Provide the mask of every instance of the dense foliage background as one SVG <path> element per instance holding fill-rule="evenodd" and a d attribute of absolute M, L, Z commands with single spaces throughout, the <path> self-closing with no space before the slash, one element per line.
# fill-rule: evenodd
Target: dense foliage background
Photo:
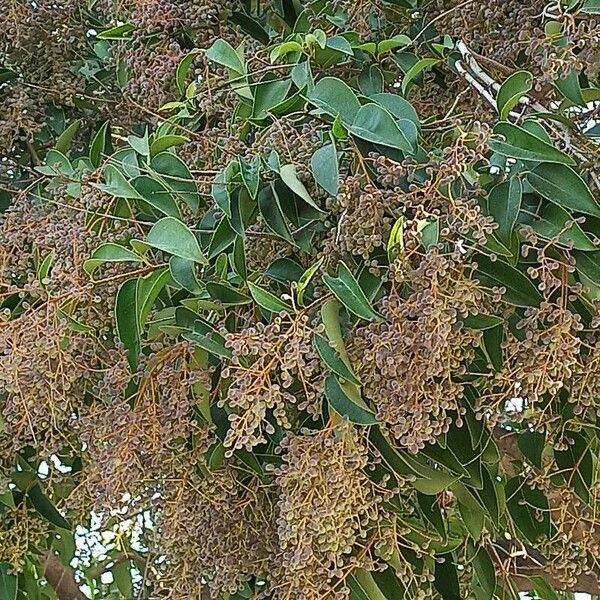
<path fill-rule="evenodd" d="M 600 3 L 596 0 L 230 0 L 0 0 L 0 599 L 9 600 L 256 598 L 323 600 L 518 598 L 520 592 L 551 600 L 579 591 L 600 595 L 600 434 L 600 195 L 599 143 Z"/>

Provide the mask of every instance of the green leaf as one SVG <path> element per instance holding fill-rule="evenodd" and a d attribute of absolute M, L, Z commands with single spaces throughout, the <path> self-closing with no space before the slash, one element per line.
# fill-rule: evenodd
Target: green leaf
<path fill-rule="evenodd" d="M 165 217 L 154 224 L 145 241 L 148 245 L 173 255 L 190 260 L 202 264 L 207 264 L 208 262 L 200 247 L 197 239 L 193 232 L 181 221 L 173 217 Z"/>
<path fill-rule="evenodd" d="M 144 201 L 164 215 L 173 217 L 180 218 L 180 211 L 171 194 L 161 182 L 153 178 L 146 175 L 140 175 L 131 181 L 132 186 Z"/>
<path fill-rule="evenodd" d="M 57 140 L 55 145 L 55 149 L 63 154 L 67 154 L 71 146 L 72 141 L 74 137 L 77 132 L 82 121 L 79 119 L 71 123 L 62 133 Z"/>
<path fill-rule="evenodd" d="M 331 143 L 317 149 L 311 158 L 311 170 L 316 183 L 332 196 L 336 197 L 339 187 L 339 167 L 337 154 L 335 145 Z"/>
<path fill-rule="evenodd" d="M 527 174 L 527 181 L 538 194 L 565 209 L 600 217 L 600 207 L 584 180 L 568 165 L 543 163 Z"/>
<path fill-rule="evenodd" d="M 525 457 L 531 461 L 531 463 L 541 469 L 542 467 L 542 458 L 545 445 L 546 436 L 544 432 L 524 431 L 518 434 L 517 439 L 517 443 L 519 448 Z"/>
<path fill-rule="evenodd" d="M 377 45 L 377 53 L 382 54 L 398 48 L 407 46 L 412 43 L 411 39 L 407 36 L 403 34 L 398 34 L 391 38 L 380 41 Z"/>
<path fill-rule="evenodd" d="M 7 563 L 0 563 L 0 597 L 3 600 L 16 600 L 18 591 L 18 576 L 9 573 L 10 565 Z"/>
<path fill-rule="evenodd" d="M 331 408 L 333 408 L 340 416 L 347 417 L 350 422 L 361 425 L 372 425 L 378 423 L 373 412 L 355 403 L 345 392 L 334 374 L 330 374 L 325 381 L 325 395 Z"/>
<path fill-rule="evenodd" d="M 593 462 L 593 458 L 589 443 L 582 434 L 575 432 L 565 431 L 564 436 L 567 440 L 568 445 L 566 449 L 562 450 L 555 450 L 554 454 L 557 465 L 562 472 L 561 475 L 567 484 L 571 486 L 584 503 L 589 503 L 594 467 Z"/>
<path fill-rule="evenodd" d="M 381 320 L 381 315 L 374 311 L 364 293 L 356 280 L 346 265 L 342 261 L 339 266 L 337 278 L 326 274 L 323 275 L 323 281 L 341 303 L 351 312 L 361 318 L 370 321 Z"/>
<path fill-rule="evenodd" d="M 497 585 L 496 578 L 496 568 L 486 548 L 480 547 L 473 558 L 473 564 L 476 576 L 484 595 L 479 597 L 488 600 L 492 600 L 495 595 Z"/>
<path fill-rule="evenodd" d="M 533 589 L 537 597 L 541 600 L 560 600 L 565 597 L 558 594 L 554 588 L 545 580 L 543 576 L 530 576 L 528 579 L 531 581 Z"/>
<path fill-rule="evenodd" d="M 131 147 L 139 154 L 145 157 L 148 157 L 150 153 L 148 135 L 147 128 L 143 137 L 140 137 L 132 135 L 128 136 L 127 140 Z"/>
<path fill-rule="evenodd" d="M 462 319 L 464 326 L 470 329 L 482 331 L 496 327 L 504 322 L 503 318 L 495 315 L 479 314 L 475 315 L 470 315 Z"/>
<path fill-rule="evenodd" d="M 125 34 L 129 33 L 135 29 L 134 25 L 130 23 L 125 23 L 110 28 L 98 33 L 97 38 L 103 40 L 115 40 L 124 39 Z"/>
<path fill-rule="evenodd" d="M 440 62 L 439 59 L 431 58 L 424 58 L 417 61 L 405 74 L 402 81 L 401 88 L 402 95 L 406 95 L 409 86 L 413 81 L 413 80 L 427 69 L 436 64 Z"/>
<path fill-rule="evenodd" d="M 83 267 L 85 272 L 91 276 L 98 266 L 106 262 L 142 262 L 142 258 L 134 252 L 115 243 L 109 242 L 100 245 L 92 253 L 89 259 L 85 261 Z"/>
<path fill-rule="evenodd" d="M 416 111 L 410 102 L 398 94 L 384 93 L 373 94 L 370 98 L 385 109 L 397 119 L 412 121 L 417 129 L 420 127 L 420 122 Z"/>
<path fill-rule="evenodd" d="M 251 160 L 247 160 L 239 156 L 240 173 L 243 183 L 252 199 L 256 199 L 258 192 L 260 181 L 260 175 L 262 162 L 261 157 L 258 155 Z"/>
<path fill-rule="evenodd" d="M 312 279 L 316 273 L 320 268 L 324 261 L 324 257 L 321 257 L 318 261 L 306 269 L 296 283 L 296 287 L 298 303 L 302 305 L 304 300 L 304 295 Z"/>
<path fill-rule="evenodd" d="M 452 554 L 446 554 L 436 558 L 434 571 L 435 577 L 434 582 L 434 586 L 443 600 L 462 600 L 456 567 Z"/>
<path fill-rule="evenodd" d="M 213 282 L 206 283 L 206 289 L 211 297 L 226 306 L 231 306 L 248 304 L 252 302 L 251 298 L 235 289 L 230 286 Z"/>
<path fill-rule="evenodd" d="M 226 41 L 222 39 L 217 39 L 208 50 L 207 48 L 205 55 L 208 59 L 219 64 L 229 68 L 241 75 L 245 74 L 246 68 L 244 63 L 238 54 L 238 52 Z"/>
<path fill-rule="evenodd" d="M 576 105 L 581 106 L 585 106 L 586 102 L 583 96 L 582 89 L 579 80 L 579 71 L 576 69 L 571 69 L 567 74 L 556 79 L 554 83 L 556 87 L 564 97 L 572 101 Z"/>
<path fill-rule="evenodd" d="M 105 150 L 107 139 L 107 135 L 110 121 L 106 121 L 100 128 L 93 138 L 90 146 L 89 155 L 90 161 L 94 167 L 98 168 L 102 162 L 102 155 Z"/>
<path fill-rule="evenodd" d="M 516 306 L 526 307 L 530 306 L 533 307 L 538 306 L 542 299 L 540 292 L 530 279 L 517 269 L 506 263 L 499 260 L 493 261 L 485 255 L 478 255 L 476 261 L 478 266 L 477 277 L 484 284 L 506 288 L 506 292 L 503 297 L 505 301 Z"/>
<path fill-rule="evenodd" d="M 248 282 L 248 286 L 252 297 L 259 306 L 266 310 L 277 314 L 282 313 L 295 314 L 293 307 L 283 301 L 275 295 L 251 282 Z"/>
<path fill-rule="evenodd" d="M 292 84 L 291 79 L 287 79 L 281 80 L 272 75 L 267 75 L 259 84 L 255 86 L 252 118 L 260 120 L 267 118 L 272 109 L 280 104 L 286 99 Z"/>
<path fill-rule="evenodd" d="M 518 476 L 508 481 L 505 490 L 507 501 L 507 507 L 511 517 L 517 527 L 528 541 L 534 544 L 541 535 L 549 536 L 551 527 L 549 512 L 548 501 L 542 491 L 530 487 L 522 477 Z"/>
<path fill-rule="evenodd" d="M 361 107 L 358 98 L 352 89 L 345 83 L 339 79 L 332 77 L 325 77 L 318 81 L 308 97 L 309 101 L 327 114 L 335 118 L 339 115 L 343 124 L 347 127 L 353 123 Z"/>
<path fill-rule="evenodd" d="M 161 178 L 168 189 L 180 197 L 194 212 L 198 210 L 199 206 L 199 200 L 198 189 L 191 173 L 185 163 L 174 154 L 170 152 L 161 152 L 152 158 L 150 166 Z"/>
<path fill-rule="evenodd" d="M 581 228 L 579 224 L 573 221 L 573 217 L 561 207 L 555 204 L 549 203 L 542 207 L 532 224 L 532 227 L 537 234 L 544 239 L 555 240 L 559 243 L 583 251 L 593 251 L 598 249 L 597 247 Z"/>
<path fill-rule="evenodd" d="M 172 256 L 169 261 L 169 268 L 171 276 L 175 283 L 192 293 L 197 293 L 201 291 L 201 288 L 196 276 L 196 263 L 193 261 L 175 256 Z"/>
<path fill-rule="evenodd" d="M 415 152 L 418 133 L 413 122 L 408 120 L 395 121 L 390 113 L 377 104 L 371 103 L 361 107 L 352 123 L 348 128 L 353 135 L 373 143 L 395 148 L 407 153 Z"/>
<path fill-rule="evenodd" d="M 592 252 L 580 252 L 576 251 L 572 253 L 576 261 L 576 267 L 578 272 L 586 277 L 596 284 L 600 286 L 600 251 Z"/>
<path fill-rule="evenodd" d="M 129 560 L 115 564 L 111 570 L 113 578 L 119 592 L 122 596 L 124 600 L 130 600 L 133 596 L 133 585 L 131 571 L 131 565 Z"/>
<path fill-rule="evenodd" d="M 348 586 L 351 591 L 351 600 L 387 600 L 377 585 L 371 573 L 361 568 L 353 570 L 351 575 L 347 579 Z"/>
<path fill-rule="evenodd" d="M 511 111 L 519 102 L 522 96 L 528 93 L 532 88 L 533 77 L 531 73 L 527 71 L 517 71 L 508 77 L 501 85 L 497 95 L 497 106 L 501 121 L 505 120 Z"/>
<path fill-rule="evenodd" d="M 427 495 L 417 492 L 417 499 L 420 510 L 425 518 L 436 530 L 444 542 L 447 538 L 447 535 L 445 521 L 440 509 L 438 498 L 432 495 Z"/>
<path fill-rule="evenodd" d="M 282 180 L 291 190 L 308 204 L 322 213 L 323 211 L 314 201 L 306 189 L 303 183 L 298 178 L 295 165 L 291 164 L 287 164 L 280 167 L 280 175 Z"/>
<path fill-rule="evenodd" d="M 171 278 L 169 269 L 165 267 L 154 271 L 150 274 L 138 280 L 136 288 L 136 317 L 138 321 L 139 332 L 142 332 L 151 309 L 158 296 L 161 291 Z"/>
<path fill-rule="evenodd" d="M 521 206 L 522 196 L 522 185 L 521 180 L 517 177 L 513 177 L 506 181 L 501 183 L 493 188 L 490 193 L 488 199 L 488 211 L 498 225 L 498 229 L 495 232 L 501 242 L 510 247 L 512 238 L 513 230 L 518 217 Z"/>
<path fill-rule="evenodd" d="M 35 170 L 45 175 L 52 176 L 60 174 L 69 176 L 73 175 L 74 171 L 70 161 L 64 154 L 54 149 L 52 149 L 47 152 L 45 159 L 45 166 L 36 166 Z"/>
<path fill-rule="evenodd" d="M 118 198 L 133 199 L 141 199 L 140 195 L 128 180 L 118 168 L 111 164 L 109 164 L 105 167 L 104 172 L 105 184 L 98 186 L 105 192 Z"/>
<path fill-rule="evenodd" d="M 505 137 L 505 141 L 494 139 L 490 140 L 488 144 L 493 151 L 505 156 L 519 160 L 541 162 L 546 162 L 567 164 L 574 165 L 574 160 L 559 150 L 523 128 L 507 122 L 498 123 L 493 131 Z"/>
<path fill-rule="evenodd" d="M 194 49 L 184 56 L 179 63 L 176 69 L 175 79 L 178 90 L 181 95 L 185 93 L 186 84 L 185 84 L 188 73 L 194 60 L 199 54 L 199 49 Z"/>
<path fill-rule="evenodd" d="M 314 344 L 320 356 L 329 369 L 342 378 L 355 384 L 360 385 L 360 382 L 356 376 L 341 358 L 329 342 L 324 337 L 317 334 L 314 338 Z"/>
<path fill-rule="evenodd" d="M 185 137 L 180 135 L 171 134 L 158 137 L 153 140 L 150 146 L 150 155 L 155 156 L 173 147 L 185 144 L 189 140 Z"/>
<path fill-rule="evenodd" d="M 280 204 L 279 197 L 272 182 L 270 185 L 262 189 L 258 195 L 258 204 L 259 210 L 264 219 L 265 225 L 274 233 L 289 242 L 295 244 Z"/>
<path fill-rule="evenodd" d="M 122 284 L 117 293 L 115 305 L 115 320 L 117 332 L 120 340 L 128 354 L 128 361 L 133 372 L 137 367 L 140 350 L 140 334 L 137 307 L 137 279 L 130 279 Z"/>
<path fill-rule="evenodd" d="M 44 492 L 40 484 L 37 483 L 27 490 L 27 495 L 36 511 L 49 522 L 58 527 L 65 529 L 70 530 L 71 526 L 68 522 L 57 509 L 52 502 Z"/>
<path fill-rule="evenodd" d="M 220 358 L 232 359 L 232 352 L 229 348 L 225 347 L 224 343 L 216 337 L 209 334 L 203 334 L 192 332 L 184 333 L 182 337 L 195 345 Z"/>

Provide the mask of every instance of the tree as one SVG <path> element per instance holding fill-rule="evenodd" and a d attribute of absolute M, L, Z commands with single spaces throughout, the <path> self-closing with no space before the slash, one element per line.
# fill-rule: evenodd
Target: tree
<path fill-rule="evenodd" d="M 516 598 L 524 591 L 542 600 L 577 591 L 600 595 L 599 465 L 600 363 L 600 180 L 598 144 L 600 5 L 596 0 L 447 0 L 113 0 L 0 0 L 0 309 L 0 599 L 12 600 L 255 598 L 291 599 Z"/>

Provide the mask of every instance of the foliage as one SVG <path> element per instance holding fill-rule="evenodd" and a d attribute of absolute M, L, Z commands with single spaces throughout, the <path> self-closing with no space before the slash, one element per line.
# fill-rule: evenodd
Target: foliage
<path fill-rule="evenodd" d="M 540 598 L 558 598 L 564 590 L 600 594 L 599 475 L 597 421 L 600 410 L 600 182 L 598 130 L 600 43 L 599 3 L 594 0 L 469 1 L 413 0 L 35 0 L 0 0 L 0 211 L 0 598 L 73 600 L 83 591 L 95 598 L 271 598 L 275 599 L 516 598 L 525 590 Z"/>

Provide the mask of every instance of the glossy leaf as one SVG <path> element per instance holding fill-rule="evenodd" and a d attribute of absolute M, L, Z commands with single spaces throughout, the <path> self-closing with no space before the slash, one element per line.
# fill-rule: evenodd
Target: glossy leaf
<path fill-rule="evenodd" d="M 479 255 L 476 259 L 478 267 L 477 276 L 482 282 L 492 286 L 502 287 L 507 290 L 503 297 L 506 301 L 517 306 L 536 306 L 541 302 L 542 298 L 540 292 L 528 277 L 514 267 L 500 260 L 493 261 L 484 255 Z"/>
<path fill-rule="evenodd" d="M 248 286 L 252 297 L 259 306 L 266 310 L 277 314 L 280 313 L 294 314 L 295 312 L 292 306 L 288 304 L 267 290 L 251 282 L 248 282 Z"/>
<path fill-rule="evenodd" d="M 337 277 L 333 277 L 327 274 L 323 275 L 323 281 L 334 294 L 337 298 L 350 312 L 363 319 L 372 321 L 381 319 L 381 317 L 372 307 L 358 283 L 348 268 L 344 263 L 340 263 L 338 271 Z"/>
<path fill-rule="evenodd" d="M 181 221 L 172 217 L 165 217 L 153 225 L 145 241 L 148 245 L 173 255 L 202 264 L 206 264 L 207 260 L 200 247 L 197 239 L 193 232 Z"/>
<path fill-rule="evenodd" d="M 502 120 L 506 119 L 510 112 L 519 102 L 520 98 L 526 94 L 531 90 L 533 82 L 533 77 L 531 73 L 527 71 L 517 71 L 508 77 L 501 85 L 497 95 L 497 104 L 499 115 Z"/>
<path fill-rule="evenodd" d="M 521 180 L 515 176 L 506 181 L 501 183 L 493 188 L 490 193 L 488 199 L 488 209 L 490 214 L 498 225 L 498 229 L 495 232 L 500 240 L 506 245 L 510 246 L 514 227 L 518 217 L 521 206 L 522 194 L 522 187 Z"/>
<path fill-rule="evenodd" d="M 361 107 L 352 123 L 348 128 L 353 135 L 373 143 L 395 148 L 407 153 L 413 153 L 416 147 L 417 131 L 413 122 L 408 120 L 395 121 L 393 117 L 384 109 L 377 104 L 371 103 Z"/>
<path fill-rule="evenodd" d="M 355 403 L 344 391 L 335 375 L 331 374 L 325 379 L 325 395 L 330 406 L 340 415 L 348 418 L 349 421 L 360 425 L 372 425 L 377 423 L 375 416 L 371 411 Z"/>
<path fill-rule="evenodd" d="M 569 156 L 525 129 L 516 125 L 506 122 L 501 122 L 494 128 L 494 132 L 503 136 L 504 140 L 494 139 L 490 140 L 489 145 L 491 149 L 501 155 L 519 160 L 541 162 L 546 162 L 564 164 L 570 165 L 574 164 L 574 160 Z"/>
<path fill-rule="evenodd" d="M 314 344 L 320 356 L 329 369 L 340 377 L 360 386 L 360 382 L 355 375 L 341 358 L 337 354 L 335 350 L 323 336 L 317 334 L 314 338 Z"/>
<path fill-rule="evenodd" d="M 600 206 L 592 194 L 588 186 L 578 174 L 569 166 L 560 164 L 540 164 L 527 175 L 527 181 L 539 195 L 565 209 L 600 217 Z"/>

